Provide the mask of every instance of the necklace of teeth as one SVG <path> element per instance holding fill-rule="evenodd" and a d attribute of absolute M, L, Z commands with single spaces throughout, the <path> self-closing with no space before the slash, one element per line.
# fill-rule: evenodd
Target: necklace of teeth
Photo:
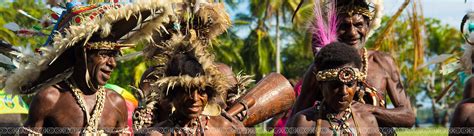
<path fill-rule="evenodd" d="M 368 52 L 366 48 L 364 46 L 363 51 L 363 55 L 362 57 L 363 61 L 362 74 L 363 72 L 365 76 L 364 77 L 364 81 L 367 77 L 368 73 L 367 74 L 368 70 Z"/>
<path fill-rule="evenodd" d="M 96 98 L 96 102 L 93 111 L 92 116 L 90 115 L 85 103 L 84 99 L 82 95 L 82 91 L 68 81 L 66 81 L 70 88 L 72 89 L 73 95 L 77 101 L 77 102 L 85 114 L 86 116 L 86 121 L 87 123 L 85 127 L 86 129 L 82 132 L 85 134 L 103 133 L 103 131 L 99 131 L 98 127 L 100 119 L 105 103 L 105 89 L 101 86 L 97 92 Z"/>

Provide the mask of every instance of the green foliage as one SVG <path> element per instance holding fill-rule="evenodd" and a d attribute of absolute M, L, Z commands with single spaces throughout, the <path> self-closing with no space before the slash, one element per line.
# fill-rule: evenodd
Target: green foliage
<path fill-rule="evenodd" d="M 133 59 L 124 61 L 122 62 L 118 61 L 115 70 L 111 73 L 111 78 L 108 82 L 119 86 L 129 91 L 133 89 L 129 86 L 133 86 L 137 87 L 139 82 L 140 82 L 141 76 L 147 68 L 148 67 L 145 62 L 143 57 L 138 57 Z M 144 45 L 142 44 L 138 44 L 135 48 L 131 49 L 127 49 L 123 51 L 125 55 L 126 54 L 143 50 Z"/>
<path fill-rule="evenodd" d="M 308 68 L 312 62 L 314 58 L 312 53 L 311 44 L 311 34 L 309 34 L 303 30 L 298 30 L 298 28 L 287 28 L 282 30 L 285 35 L 291 36 L 290 41 L 287 46 L 283 50 L 282 54 L 283 68 L 283 74 L 289 79 L 294 79 L 298 80 L 301 79 L 304 73 Z"/>
<path fill-rule="evenodd" d="M 218 37 L 218 40 L 213 41 L 213 46 L 214 44 L 213 50 L 216 54 L 217 58 L 216 58 L 218 62 L 221 62 L 228 65 L 232 68 L 233 68 L 234 72 L 239 72 L 244 67 L 244 63 L 242 58 L 240 54 L 240 51 L 244 45 L 244 41 L 238 37 L 235 33 L 235 32 L 230 31 L 226 33 L 225 33 Z"/>
<path fill-rule="evenodd" d="M 41 25 L 39 21 L 36 21 L 25 16 L 19 13 L 17 10 L 24 10 L 32 16 L 40 20 L 44 15 L 48 15 L 51 13 L 41 1 L 23 0 L 16 0 L 12 2 L 2 2 L 0 8 L 0 15 L 3 15 L 0 19 L 0 39 L 8 42 L 14 45 L 19 46 L 24 46 L 28 44 L 32 45 L 32 49 L 39 47 L 45 42 L 47 38 L 46 36 L 20 37 L 13 32 L 2 26 L 10 22 L 15 22 L 20 26 L 24 28 L 31 29 L 35 26 Z M 47 28 L 44 28 L 40 31 L 48 35 L 51 32 L 52 26 Z"/>
<path fill-rule="evenodd" d="M 280 31 L 280 41 L 290 39 L 296 42 L 287 43 L 289 46 L 285 46 L 280 43 L 282 55 L 281 56 L 282 60 L 283 74 L 290 78 L 294 78 L 300 75 L 297 71 L 304 71 L 309 63 L 312 59 L 312 54 L 308 56 L 308 44 L 307 35 L 300 28 L 310 16 L 312 4 L 305 5 L 301 8 L 296 17 L 294 24 L 290 19 L 300 0 L 285 0 L 281 1 L 263 0 L 250 0 L 249 5 L 250 13 L 237 13 L 233 19 L 233 28 L 226 34 L 220 37 L 214 49 L 217 55 L 217 60 L 233 67 L 234 72 L 238 72 L 242 70 L 246 73 L 255 75 L 257 80 L 261 79 L 264 75 L 276 70 L 275 66 L 276 56 L 276 36 L 274 33 L 278 28 Z M 245 38 L 240 38 L 235 35 L 242 28 L 250 28 L 249 35 Z M 239 0 L 225 0 L 225 1 L 233 10 Z M 281 27 L 279 26 L 273 27 L 277 18 L 281 20 L 280 22 L 281 26 L 296 26 L 294 27 Z M 287 66 L 285 61 L 293 61 L 300 64 L 291 64 Z M 292 47 L 287 52 L 286 47 Z M 307 39 L 303 42 L 298 39 Z M 305 60 L 303 61 L 294 61 L 296 60 Z M 286 34 L 286 32 L 291 33 L 293 34 Z M 297 36 L 293 35 L 294 32 Z"/>
<path fill-rule="evenodd" d="M 274 61 L 275 55 L 275 51 L 276 49 L 271 37 L 270 37 L 267 32 L 259 29 L 253 31 L 252 31 L 247 39 L 245 39 L 245 43 L 244 47 L 241 52 L 243 59 L 245 63 L 245 72 L 255 75 L 256 79 L 260 79 L 266 74 L 272 72 L 272 65 Z"/>

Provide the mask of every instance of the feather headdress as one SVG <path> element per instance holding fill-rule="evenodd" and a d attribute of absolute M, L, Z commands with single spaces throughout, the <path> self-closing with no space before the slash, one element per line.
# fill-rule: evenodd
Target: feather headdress
<path fill-rule="evenodd" d="M 460 60 L 463 70 L 464 68 L 465 73 L 472 74 L 472 53 L 474 50 L 474 48 L 471 46 L 474 46 L 474 12 L 468 12 L 463 18 L 460 27 L 460 31 L 461 29 L 462 36 L 465 40 L 467 44 L 463 45 L 464 52 L 463 55 Z"/>
<path fill-rule="evenodd" d="M 371 22 L 370 23 L 369 30 L 368 34 L 366 38 L 369 38 L 373 33 L 380 25 L 383 14 L 383 0 L 315 0 L 314 3 L 314 13 L 313 11 L 314 18 L 311 23 L 311 28 L 310 30 L 313 36 L 312 47 L 314 55 L 323 47 L 328 43 L 333 42 L 337 40 L 337 33 L 338 21 L 337 16 L 340 14 L 360 14 L 369 18 Z M 297 12 L 304 2 L 304 0 L 301 0 L 293 15 L 293 19 Z"/>
<path fill-rule="evenodd" d="M 320 49 L 328 44 L 337 40 L 337 27 L 338 23 L 337 16 L 336 1 L 328 1 L 322 4 L 320 0 L 315 0 L 314 5 L 314 21 L 312 27 L 313 41 L 312 45 L 313 53 L 316 54 Z"/>
<path fill-rule="evenodd" d="M 65 79 L 71 75 L 73 66 L 70 61 L 73 47 L 84 48 L 88 43 L 101 42 L 110 42 L 114 45 L 133 43 L 142 40 L 150 40 L 154 31 L 163 27 L 163 24 L 169 22 L 169 16 L 172 12 L 172 8 L 169 2 L 161 0 L 139 0 L 133 3 L 123 4 L 110 3 L 108 4 L 96 4 L 84 6 L 76 3 L 68 3 L 68 10 L 63 12 L 57 23 L 53 32 L 51 40 L 47 41 L 48 46 L 42 49 L 43 55 L 36 58 L 34 62 L 30 62 L 27 66 L 19 68 L 7 79 L 6 86 L 6 91 L 16 91 L 21 94 L 29 94 Z"/>
<path fill-rule="evenodd" d="M 220 94 L 225 92 L 231 86 L 228 82 L 226 77 L 220 72 L 215 64 L 214 57 L 202 44 L 199 40 L 194 40 L 190 41 L 183 37 L 173 37 L 172 39 L 156 48 L 160 48 L 162 57 L 166 64 L 164 69 L 169 69 L 172 64 L 171 62 L 173 57 L 180 54 L 185 54 L 191 57 L 196 60 L 200 65 L 205 72 L 197 76 L 193 77 L 189 75 L 181 75 L 176 76 L 170 75 L 163 73 L 162 78 L 160 78 L 152 84 L 152 88 L 158 88 L 159 91 L 161 91 L 161 98 L 174 92 L 169 92 L 173 87 L 177 86 L 181 86 L 187 88 L 195 88 L 204 89 L 207 87 L 212 87 L 216 94 Z"/>
<path fill-rule="evenodd" d="M 149 96 L 145 96 L 147 101 L 147 108 L 154 108 L 153 104 L 157 103 L 157 101 L 163 100 L 166 96 L 175 92 L 170 92 L 174 86 L 178 86 L 188 88 L 198 88 L 202 89 L 206 87 L 212 88 L 214 93 L 218 96 L 230 89 L 230 84 L 225 76 L 217 68 L 213 54 L 209 52 L 210 44 L 212 40 L 225 31 L 231 26 L 230 18 L 222 3 L 216 3 L 212 1 L 200 0 L 191 1 L 183 0 L 173 0 L 173 13 L 170 22 L 163 27 L 153 35 L 153 40 L 143 51 L 144 57 L 155 66 L 154 71 L 146 77 L 154 76 L 153 80 L 147 82 L 151 83 L 152 92 Z M 186 54 L 196 59 L 204 71 L 204 73 L 195 77 L 187 75 L 167 75 L 165 70 L 171 66 L 170 62 L 172 57 L 179 54 Z M 221 112 L 218 104 L 212 102 L 204 109 L 203 114 L 213 115 Z M 143 124 L 137 124 L 138 128 L 147 126 Z"/>

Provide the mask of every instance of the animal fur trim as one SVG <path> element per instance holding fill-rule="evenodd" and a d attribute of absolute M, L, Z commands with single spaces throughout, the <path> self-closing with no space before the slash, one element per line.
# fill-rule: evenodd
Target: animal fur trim
<path fill-rule="evenodd" d="M 158 80 L 151 84 L 152 88 L 158 88 L 154 91 L 162 92 L 160 94 L 160 99 L 162 99 L 169 94 L 169 90 L 178 85 L 183 86 L 187 88 L 193 88 L 195 87 L 203 89 L 206 87 L 212 87 L 216 92 L 217 96 L 225 92 L 230 88 L 230 84 L 227 79 L 218 69 L 216 65 L 214 65 L 214 56 L 208 52 L 205 46 L 202 45 L 201 41 L 193 38 L 189 39 L 191 37 L 177 36 L 166 43 L 156 46 L 161 51 L 161 58 L 157 59 L 159 60 L 168 67 L 170 59 L 174 56 L 173 55 L 184 53 L 190 53 L 201 65 L 204 71 L 204 74 L 196 77 L 192 77 L 188 75 L 172 76 L 168 76 L 164 74 L 164 76 L 159 78 Z"/>
<path fill-rule="evenodd" d="M 201 6 L 201 8 L 197 11 L 198 12 L 194 15 L 200 18 L 200 28 L 197 29 L 198 32 L 203 34 L 207 39 L 212 39 L 216 37 L 226 31 L 228 27 L 230 27 L 231 23 L 230 18 L 228 14 L 225 10 L 224 5 L 221 3 L 206 3 Z"/>

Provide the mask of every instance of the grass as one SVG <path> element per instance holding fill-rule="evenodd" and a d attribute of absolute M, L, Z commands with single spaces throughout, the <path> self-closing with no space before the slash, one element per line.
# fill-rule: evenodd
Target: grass
<path fill-rule="evenodd" d="M 440 127 L 433 127 L 431 128 L 424 128 L 408 129 L 404 128 L 396 129 L 396 132 L 398 136 L 447 136 L 448 134 L 448 128 Z M 256 128 L 257 136 L 271 136 L 273 135 L 273 131 L 265 131 L 261 126 L 257 126 Z"/>
<path fill-rule="evenodd" d="M 399 136 L 447 136 L 448 134 L 448 128 L 441 127 L 438 127 L 434 128 L 426 128 L 408 129 L 397 129 L 396 131 Z"/>

